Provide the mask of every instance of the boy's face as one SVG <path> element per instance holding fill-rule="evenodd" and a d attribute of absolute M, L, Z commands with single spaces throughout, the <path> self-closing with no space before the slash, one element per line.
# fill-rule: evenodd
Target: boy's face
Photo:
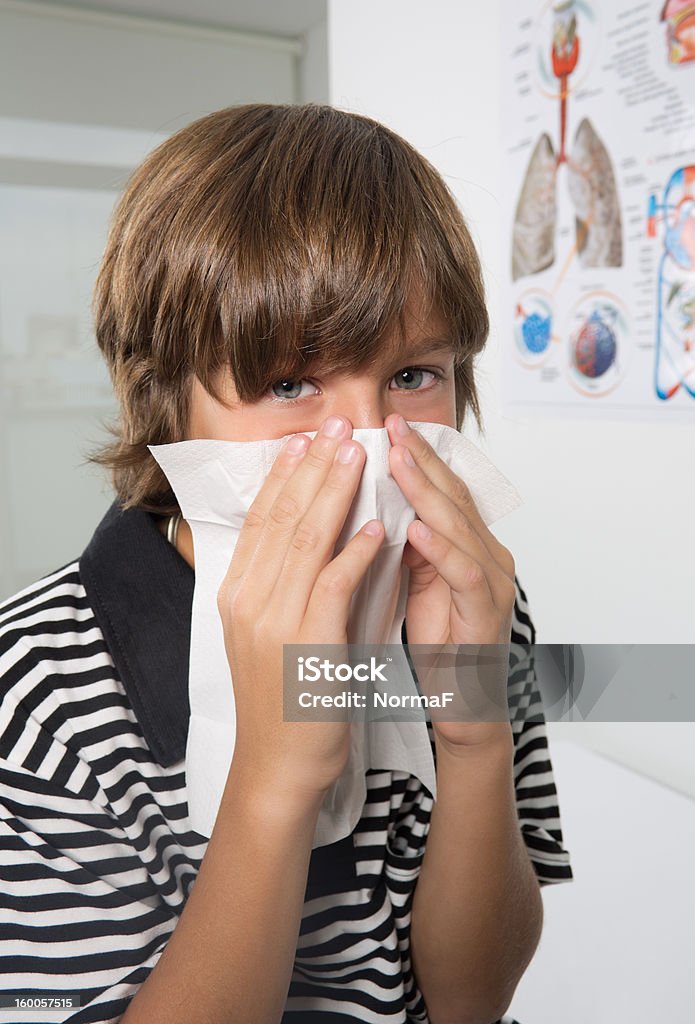
<path fill-rule="evenodd" d="M 426 319 L 413 316 L 409 306 L 406 312 L 406 343 L 403 357 L 382 359 L 371 368 L 352 375 L 327 375 L 319 370 L 298 380 L 277 380 L 260 400 L 250 403 L 240 402 L 231 374 L 226 371 L 219 381 L 220 391 L 230 408 L 217 403 L 194 376 L 191 399 L 191 413 L 187 438 L 248 441 L 278 438 L 290 433 L 315 431 L 330 414 L 346 416 L 353 428 L 383 428 L 385 418 L 391 413 L 399 413 L 408 421 L 439 422 L 456 428 L 456 417 L 453 356 L 447 324 L 434 313 Z"/>

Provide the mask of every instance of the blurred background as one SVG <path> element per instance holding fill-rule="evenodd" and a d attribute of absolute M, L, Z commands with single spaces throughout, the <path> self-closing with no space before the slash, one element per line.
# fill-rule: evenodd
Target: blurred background
<path fill-rule="evenodd" d="M 196 0 L 93 0 L 88 4 L 0 0 L 0 600 L 79 556 L 113 497 L 106 475 L 83 462 L 116 410 L 107 373 L 94 342 L 89 307 L 111 211 L 128 174 L 149 150 L 183 125 L 217 108 L 243 102 L 322 102 L 375 117 L 403 135 L 439 169 L 461 205 L 482 256 L 492 324 L 490 341 L 477 366 L 486 434 L 468 422 L 464 429 L 521 492 L 525 504 L 492 529 L 513 552 L 541 643 L 690 644 L 695 638 L 693 518 L 695 427 L 689 424 L 607 420 L 513 418 L 501 412 L 499 313 L 502 249 L 499 202 L 506 184 L 498 156 L 501 9 L 497 2 L 386 0 Z M 690 925 L 695 907 L 690 869 L 695 835 L 695 724 L 691 723 L 571 723 L 548 723 L 566 844 L 572 855 L 576 883 L 545 889 L 546 925 L 541 945 L 511 1007 L 525 1024 L 648 1021 L 692 1013 L 685 987 L 685 958 L 695 953 Z"/>

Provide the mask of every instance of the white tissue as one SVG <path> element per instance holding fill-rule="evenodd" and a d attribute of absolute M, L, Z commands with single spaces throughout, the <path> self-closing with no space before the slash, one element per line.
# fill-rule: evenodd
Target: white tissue
<path fill-rule="evenodd" d="M 234 751 L 236 721 L 233 686 L 216 598 L 247 512 L 290 433 L 280 438 L 255 441 L 192 440 L 148 447 L 169 481 L 193 536 L 195 568 L 189 671 L 190 716 L 185 765 L 190 822 L 195 831 L 209 838 L 212 832 Z M 389 437 L 386 428 L 354 428 L 351 436 L 366 448 L 366 460 L 360 484 L 333 552 L 336 556 L 365 522 L 376 517 L 384 523 L 386 535 L 376 559 L 353 596 L 347 630 L 348 643 L 401 643 L 401 628 L 405 615 L 409 570 L 401 564 L 408 524 L 417 516 L 389 472 Z M 366 796 L 365 773 L 369 768 L 404 771 L 419 778 L 436 797 L 435 766 L 425 721 L 355 721 L 351 723 L 352 748 L 346 769 L 326 796 L 319 815 L 312 847 L 334 843 L 350 834 L 360 818 Z M 465 481 L 487 526 L 522 504 L 519 493 L 481 451 L 454 428 L 438 423 L 410 421 L 451 469 Z M 312 439 L 317 431 L 304 431 Z"/>

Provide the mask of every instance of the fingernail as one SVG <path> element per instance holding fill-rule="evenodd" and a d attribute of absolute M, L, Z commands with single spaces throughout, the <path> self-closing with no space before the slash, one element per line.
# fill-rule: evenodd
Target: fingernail
<path fill-rule="evenodd" d="M 415 462 L 412 455 L 408 449 L 405 449 L 403 457 L 405 462 L 410 466 L 413 467 L 415 466 Z"/>
<path fill-rule="evenodd" d="M 337 455 L 338 461 L 342 463 L 348 463 L 354 461 L 357 455 L 357 447 L 353 444 L 348 442 L 344 442 L 339 447 Z"/>
<path fill-rule="evenodd" d="M 301 435 L 295 435 L 287 442 L 286 447 L 287 452 L 291 454 L 298 454 L 303 451 L 304 451 L 307 445 L 307 439 Z"/>
<path fill-rule="evenodd" d="M 337 416 L 331 416 L 321 425 L 321 433 L 326 436 L 335 438 L 339 436 L 343 433 L 345 425 L 343 420 Z"/>
<path fill-rule="evenodd" d="M 429 539 L 432 535 L 432 531 L 421 521 L 417 521 L 415 529 L 419 537 L 423 539 Z"/>
<path fill-rule="evenodd" d="M 371 535 L 378 535 L 381 531 L 381 526 L 379 521 L 375 520 L 369 522 L 364 528 L 364 532 Z"/>
<path fill-rule="evenodd" d="M 397 434 L 401 436 L 406 436 L 411 431 L 407 423 L 403 417 L 399 415 L 396 421 L 395 429 Z"/>

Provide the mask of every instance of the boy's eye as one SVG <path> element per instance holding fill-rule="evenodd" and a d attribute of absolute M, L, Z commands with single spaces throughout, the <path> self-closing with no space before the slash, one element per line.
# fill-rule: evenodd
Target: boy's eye
<path fill-rule="evenodd" d="M 406 367 L 397 373 L 392 379 L 399 382 L 399 387 L 394 389 L 417 390 L 422 390 L 418 385 L 422 382 L 423 374 L 427 374 L 436 379 L 438 375 L 435 372 L 418 367 Z M 400 388 L 400 384 L 406 385 L 404 388 Z"/>
<path fill-rule="evenodd" d="M 290 379 L 283 379 L 271 385 L 271 389 L 277 398 L 295 400 L 300 394 L 303 381 L 308 381 L 307 377 L 297 381 Z M 278 388 L 277 392 L 274 390 Z"/>
<path fill-rule="evenodd" d="M 416 392 L 430 390 L 435 381 L 441 381 L 445 379 L 443 374 L 420 367 L 413 366 L 403 368 L 390 379 L 396 382 L 396 387 L 389 389 Z M 283 378 L 273 383 L 270 388 L 273 394 L 271 401 L 287 405 L 306 397 L 311 393 L 302 394 L 302 386 L 304 382 L 312 384 L 308 378 L 295 379 Z M 428 374 L 433 380 L 427 388 L 422 386 L 423 376 Z"/>

